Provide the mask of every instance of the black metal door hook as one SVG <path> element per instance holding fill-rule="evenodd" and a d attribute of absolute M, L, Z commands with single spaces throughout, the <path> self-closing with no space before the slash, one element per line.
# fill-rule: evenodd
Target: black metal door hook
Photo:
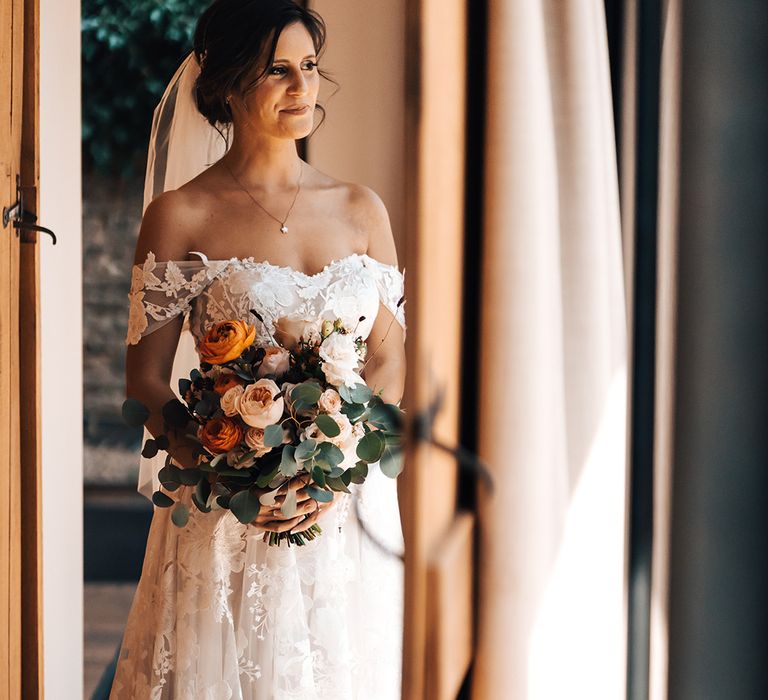
<path fill-rule="evenodd" d="M 17 198 L 15 203 L 9 207 L 3 207 L 3 227 L 6 228 L 10 222 L 13 222 L 13 227 L 19 236 L 19 230 L 31 230 L 38 231 L 51 235 L 54 246 L 57 242 L 56 234 L 48 228 L 35 224 L 37 219 L 36 215 L 24 208 L 23 193 L 23 189 L 32 189 L 31 187 L 23 188 L 20 183 L 20 177 L 17 173 L 16 180 L 16 186 Z M 22 242 L 31 242 L 23 239 Z"/>

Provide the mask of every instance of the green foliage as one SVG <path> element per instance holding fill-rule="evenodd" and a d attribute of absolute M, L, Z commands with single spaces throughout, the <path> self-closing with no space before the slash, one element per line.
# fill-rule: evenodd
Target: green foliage
<path fill-rule="evenodd" d="M 195 23 L 211 0 L 83 0 L 81 21 L 82 43 L 82 131 L 84 168 L 129 178 L 144 172 L 153 111 L 171 77 L 191 48 Z"/>

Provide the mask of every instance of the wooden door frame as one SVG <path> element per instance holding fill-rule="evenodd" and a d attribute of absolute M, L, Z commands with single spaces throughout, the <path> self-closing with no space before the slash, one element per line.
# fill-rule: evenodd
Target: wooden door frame
<path fill-rule="evenodd" d="M 21 501 L 22 545 L 21 577 L 22 591 L 22 697 L 44 698 L 43 668 L 42 559 L 41 400 L 40 283 L 40 252 L 37 233 L 23 233 L 20 254 L 20 385 L 25 388 L 20 402 L 21 436 L 21 488 L 26 497 Z M 20 174 L 22 185 L 29 187 L 25 192 L 25 207 L 35 215 L 38 211 L 40 175 L 39 158 L 40 7 L 39 0 L 24 0 L 23 117 L 22 121 Z"/>
<path fill-rule="evenodd" d="M 1 382 L 4 407 L 3 430 L 7 428 L 3 448 L 3 507 L 0 528 L 4 545 L 0 550 L 0 576 L 2 580 L 2 641 L 0 651 L 3 685 L 0 695 L 10 697 L 43 698 L 41 538 L 40 437 L 39 255 L 36 235 L 17 230 L 10 220 L 1 231 L 3 278 L 10 292 L 3 302 L 1 338 L 3 369 L 7 369 L 6 378 Z M 3 208 L 18 202 L 16 184 L 18 175 L 22 189 L 24 210 L 36 215 L 38 204 L 39 165 L 39 4 L 38 0 L 3 0 L 0 18 L 8 34 L 3 38 L 3 47 L 11 49 L 3 58 L 4 93 L 9 96 L 10 131 L 7 135 L 4 169 Z"/>
<path fill-rule="evenodd" d="M 439 394 L 444 397 L 432 427 L 434 437 L 448 446 L 459 443 L 464 246 L 467 4 L 464 0 L 406 0 L 406 168 L 406 287 L 408 330 L 406 343 L 407 371 L 404 408 L 411 417 L 424 416 Z M 405 540 L 405 612 L 402 696 L 404 700 L 454 700 L 467 671 L 473 654 L 473 564 L 474 514 L 456 512 L 458 481 L 457 466 L 452 456 L 435 448 L 424 436 L 411 435 L 406 454 L 406 466 L 398 481 Z"/>

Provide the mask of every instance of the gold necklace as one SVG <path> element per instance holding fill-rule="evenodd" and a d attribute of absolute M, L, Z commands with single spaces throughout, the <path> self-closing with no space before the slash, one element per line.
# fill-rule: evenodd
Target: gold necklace
<path fill-rule="evenodd" d="M 237 184 L 252 200 L 256 204 L 268 215 L 279 223 L 281 224 L 280 232 L 284 234 L 288 234 L 288 228 L 285 224 L 289 216 L 297 198 L 301 187 L 301 182 L 303 174 L 303 168 L 300 160 L 300 172 L 298 180 L 297 189 L 292 202 L 285 217 L 282 221 L 273 215 L 263 207 L 243 185 L 234 174 L 225 161 L 222 161 L 225 167 Z"/>

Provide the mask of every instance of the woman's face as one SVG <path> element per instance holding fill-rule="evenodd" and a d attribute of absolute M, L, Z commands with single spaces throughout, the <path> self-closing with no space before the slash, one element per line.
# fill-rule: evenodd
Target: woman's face
<path fill-rule="evenodd" d="M 310 35 L 302 23 L 297 22 L 285 27 L 279 36 L 273 62 L 259 83 L 244 95 L 233 95 L 231 101 L 235 128 L 242 126 L 249 131 L 278 138 L 297 139 L 308 135 L 312 130 L 315 105 L 319 88 L 319 77 L 314 46 Z M 251 75 L 247 75 L 242 85 L 247 86 L 262 69 L 263 64 L 256 67 Z"/>

